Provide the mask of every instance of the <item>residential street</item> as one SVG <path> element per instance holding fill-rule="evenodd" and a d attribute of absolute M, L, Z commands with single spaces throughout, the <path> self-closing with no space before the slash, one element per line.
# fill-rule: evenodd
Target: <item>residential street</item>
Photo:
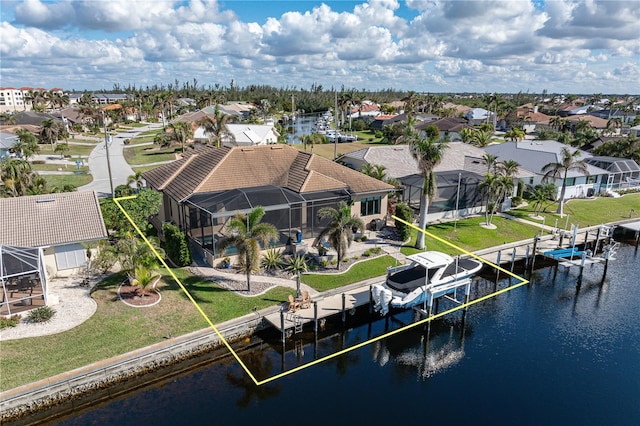
<path fill-rule="evenodd" d="M 126 183 L 129 176 L 134 174 L 133 170 L 125 160 L 123 153 L 124 145 L 124 140 L 132 138 L 143 132 L 162 127 L 162 123 L 154 123 L 143 127 L 133 129 L 113 136 L 109 148 L 109 163 L 110 161 L 113 188 Z M 111 196 L 111 190 L 109 178 L 109 171 L 107 159 L 107 153 L 104 142 L 97 145 L 90 154 L 88 163 L 90 171 L 93 177 L 93 182 L 78 188 L 78 191 L 95 190 L 99 198 Z"/>

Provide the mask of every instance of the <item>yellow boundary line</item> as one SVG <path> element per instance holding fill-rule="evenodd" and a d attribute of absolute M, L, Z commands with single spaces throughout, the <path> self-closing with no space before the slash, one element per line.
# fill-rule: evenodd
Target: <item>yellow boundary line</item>
<path fill-rule="evenodd" d="M 416 230 L 461 252 L 469 255 L 521 281 L 511 286 L 473 300 L 432 316 L 368 340 L 300 366 L 291 369 L 284 372 L 259 381 L 255 377 L 210 319 L 151 244 L 122 206 L 119 201 L 137 198 L 135 196 L 126 196 L 112 199 L 135 229 L 179 286 L 237 361 L 257 386 L 262 385 L 342 355 L 388 337 L 402 332 L 441 317 L 481 302 L 529 283 L 530 282 L 511 272 L 453 244 L 395 216 L 392 217 Z"/>

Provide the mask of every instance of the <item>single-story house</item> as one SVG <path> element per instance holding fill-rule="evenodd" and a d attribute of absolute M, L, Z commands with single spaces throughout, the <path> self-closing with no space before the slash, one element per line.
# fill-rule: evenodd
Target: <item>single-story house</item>
<path fill-rule="evenodd" d="M 605 156 L 595 156 L 586 158 L 583 160 L 589 164 L 605 170 L 609 172 L 604 189 L 607 191 L 612 190 L 632 188 L 640 187 L 640 165 L 633 160 L 629 159 Z"/>
<path fill-rule="evenodd" d="M 382 130 L 386 126 L 407 121 L 407 116 L 403 113 L 404 114 L 390 115 L 377 115 L 373 121 L 370 125 L 370 130 L 373 131 Z"/>
<path fill-rule="evenodd" d="M 143 173 L 147 186 L 163 193 L 161 212 L 153 221 L 159 229 L 164 221 L 172 221 L 187 233 L 196 252 L 213 265 L 214 259 L 226 254 L 233 254 L 233 250 L 221 253 L 216 244 L 223 236 L 226 222 L 237 212 L 247 213 L 257 206 L 264 206 L 266 213 L 263 221 L 274 225 L 280 233 L 279 245 L 288 245 L 293 237 L 314 238 L 326 225 L 326 220 L 319 220 L 317 214 L 319 209 L 325 207 L 336 207 L 341 200 L 351 203 L 352 213 L 361 217 L 366 222 L 385 218 L 387 214 L 387 193 L 393 190 L 393 186 L 319 156 L 301 151 L 287 145 L 280 144 L 246 147 L 202 147 L 189 152 L 179 160 Z"/>
<path fill-rule="evenodd" d="M 497 156 L 499 161 L 514 160 L 520 164 L 520 168 L 532 174 L 527 178 L 519 178 L 526 184 L 534 186 L 542 183 L 544 174 L 541 170 L 549 163 L 559 163 L 561 159 L 560 155 L 562 148 L 567 148 L 575 153 L 576 149 L 556 141 L 550 140 L 523 140 L 525 141 L 509 142 L 488 146 L 483 149 L 488 153 Z M 588 175 L 574 170 L 569 171 L 565 196 L 569 198 L 580 198 L 589 196 L 601 191 L 601 186 L 606 184 L 609 173 L 605 170 L 587 163 Z M 562 179 L 558 178 L 554 180 L 559 194 L 562 186 Z M 592 155 L 581 150 L 582 155 L 578 159 L 586 160 Z"/>
<path fill-rule="evenodd" d="M 0 132 L 0 161 L 5 160 L 3 159 L 9 158 L 11 149 L 18 141 L 18 136 L 12 133 L 4 132 Z"/>
<path fill-rule="evenodd" d="M 465 128 L 471 128 L 466 119 L 454 117 L 447 117 L 432 121 L 423 121 L 415 125 L 415 129 L 421 131 L 432 125 L 439 129 L 441 139 L 451 141 L 461 141 L 460 131 Z"/>
<path fill-rule="evenodd" d="M 460 142 L 450 142 L 441 162 L 434 169 L 437 181 L 437 196 L 430 202 L 428 216 L 429 220 L 452 217 L 456 214 L 456 204 L 459 215 L 465 215 L 482 211 L 483 206 L 478 189 L 478 184 L 483 180 L 483 176 L 487 171 L 487 165 L 483 157 L 485 153 L 482 149 Z M 395 145 L 393 146 L 372 146 L 348 153 L 338 158 L 338 162 L 356 170 L 362 170 L 365 164 L 378 165 L 384 166 L 386 175 L 400 181 L 404 185 L 401 200 L 416 209 L 420 209 L 420 196 L 424 180 L 417 162 L 412 156 L 409 145 Z M 460 180 L 460 191 L 458 191 L 458 184 Z"/>
<path fill-rule="evenodd" d="M 474 125 L 478 125 L 489 122 L 493 123 L 495 113 L 491 111 L 481 108 L 471 108 L 464 116 L 469 122 L 470 124 Z"/>
<path fill-rule="evenodd" d="M 0 303 L 0 315 L 6 315 L 48 304 L 47 280 L 57 276 L 69 276 L 78 272 L 88 262 L 87 250 L 82 244 L 107 238 L 107 234 L 97 196 L 93 190 L 80 192 L 59 193 L 9 198 L 0 198 L 0 215 L 2 222 L 0 229 L 0 281 L 2 285 L 2 293 Z"/>

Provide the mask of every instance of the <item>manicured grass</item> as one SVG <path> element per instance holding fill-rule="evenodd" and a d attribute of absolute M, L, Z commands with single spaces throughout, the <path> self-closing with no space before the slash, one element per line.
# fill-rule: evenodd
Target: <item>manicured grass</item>
<path fill-rule="evenodd" d="M 162 341 L 168 336 L 177 336 L 208 327 L 207 323 L 192 303 L 172 279 L 166 278 L 160 285 L 162 299 L 159 304 L 146 308 L 129 307 L 117 299 L 117 289 L 123 275 L 115 275 L 103 281 L 92 294 L 98 305 L 97 312 L 87 321 L 71 330 L 54 335 L 1 342 L 2 354 L 0 358 L 0 391 L 48 377 L 97 361 Z M 176 274 L 214 324 L 250 313 L 253 308 L 260 309 L 284 302 L 292 290 L 279 287 L 257 297 L 243 297 L 223 289 L 212 283 L 193 276 L 184 270 L 174 270 Z"/>
<path fill-rule="evenodd" d="M 95 147 L 94 145 L 82 145 L 68 144 L 68 150 L 63 154 L 67 157 L 75 157 L 77 156 L 88 157 L 91 152 Z M 50 144 L 40 144 L 40 155 L 51 155 L 59 157 L 60 154 L 54 152 L 54 148 L 52 148 Z"/>
<path fill-rule="evenodd" d="M 156 146 L 130 146 L 124 148 L 124 156 L 126 161 L 131 165 L 142 165 L 146 164 L 172 160 L 176 160 L 176 153 L 182 152 L 180 147 L 175 147 L 160 148 Z"/>
<path fill-rule="evenodd" d="M 132 167 L 133 171 L 135 172 L 139 172 L 143 173 L 149 170 L 151 170 L 157 167 L 160 167 L 157 165 L 153 166 L 148 166 Z"/>
<path fill-rule="evenodd" d="M 309 285 L 316 290 L 321 292 L 364 280 L 378 276 L 385 275 L 387 268 L 396 264 L 396 260 L 392 257 L 388 255 L 384 255 L 358 263 L 352 266 L 347 272 L 339 274 L 305 274 L 301 277 L 301 281 Z"/>
<path fill-rule="evenodd" d="M 335 147 L 333 143 L 327 144 L 317 144 L 313 146 L 313 152 L 310 146 L 307 146 L 307 152 L 312 152 L 317 155 L 333 160 L 334 158 L 334 151 Z M 349 143 L 339 143 L 337 148 L 338 156 L 369 146 L 370 144 L 365 143 L 361 142 L 353 142 Z M 304 146 L 300 144 L 291 145 L 301 150 L 304 150 Z"/>
<path fill-rule="evenodd" d="M 37 171 L 35 172 L 42 171 L 60 171 L 67 171 L 71 172 L 80 171 L 85 172 L 89 171 L 88 165 L 83 166 L 78 169 L 75 164 L 64 165 L 62 164 L 53 164 L 47 163 L 45 164 L 32 164 L 32 170 Z M 73 158 L 71 161 L 75 161 Z"/>
<path fill-rule="evenodd" d="M 72 175 L 42 175 L 51 187 L 52 186 L 61 187 L 65 185 L 72 185 L 76 187 L 80 187 L 89 183 L 93 180 L 93 176 L 90 174 L 74 174 Z"/>
<path fill-rule="evenodd" d="M 572 224 L 576 224 L 582 227 L 621 220 L 630 218 L 631 209 L 635 210 L 633 217 L 640 217 L 640 194 L 635 194 L 628 194 L 618 198 L 602 197 L 598 197 L 594 199 L 583 199 L 569 200 L 564 207 L 564 213 L 569 215 L 568 220 L 568 227 L 570 230 Z M 545 225 L 554 226 L 557 218 L 559 227 L 563 230 L 567 221 L 567 216 L 560 217 L 555 213 L 557 209 L 557 203 L 551 203 L 547 205 L 539 215 L 545 218 Z M 535 208 L 531 205 L 509 211 L 508 213 L 518 217 L 536 222 L 542 223 L 542 220 L 533 219 L 529 215 L 535 212 Z"/>
<path fill-rule="evenodd" d="M 429 225 L 426 231 L 455 245 L 469 251 L 500 245 L 505 243 L 533 238 L 541 230 L 537 227 L 498 217 L 494 217 L 492 222 L 497 228 L 493 230 L 482 227 L 478 224 L 485 222 L 485 216 L 480 216 L 459 220 L 455 226 L 453 222 Z M 426 235 L 425 240 L 426 249 L 444 252 L 453 255 L 460 254 L 460 251 L 453 248 L 448 245 Z M 415 243 L 418 231 L 414 230 L 411 241 L 405 246 L 400 249 L 403 254 L 408 255 L 422 251 L 415 248 Z"/>

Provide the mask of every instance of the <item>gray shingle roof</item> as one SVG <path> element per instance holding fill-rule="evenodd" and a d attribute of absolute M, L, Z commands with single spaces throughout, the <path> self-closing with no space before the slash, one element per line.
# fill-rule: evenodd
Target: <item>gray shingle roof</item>
<path fill-rule="evenodd" d="M 107 234 L 96 193 L 92 191 L 60 193 L 0 199 L 0 244 L 24 247 L 44 247 L 106 238 Z"/>

